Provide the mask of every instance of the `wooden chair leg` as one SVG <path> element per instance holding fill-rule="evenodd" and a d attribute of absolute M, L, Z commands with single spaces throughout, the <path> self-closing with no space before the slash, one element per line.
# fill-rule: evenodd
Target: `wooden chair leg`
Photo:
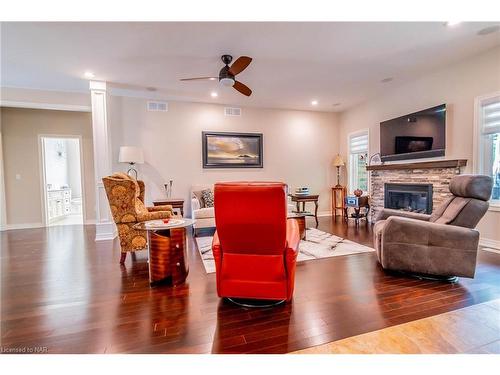
<path fill-rule="evenodd" d="M 127 252 L 121 252 L 120 264 L 124 264 L 125 260 L 126 260 Z"/>

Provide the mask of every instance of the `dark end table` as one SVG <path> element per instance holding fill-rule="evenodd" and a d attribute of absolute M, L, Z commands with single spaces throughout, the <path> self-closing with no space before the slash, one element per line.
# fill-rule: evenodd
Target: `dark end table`
<path fill-rule="evenodd" d="M 184 217 L 184 199 L 180 198 L 164 198 L 162 199 L 154 200 L 153 203 L 154 206 L 167 205 L 171 205 L 173 209 L 179 209 L 181 216 Z"/>
<path fill-rule="evenodd" d="M 316 224 L 316 228 L 319 224 L 317 215 L 318 209 L 318 203 L 319 195 L 306 195 L 288 194 L 291 198 L 292 202 L 296 202 L 296 211 L 293 213 L 302 214 L 311 214 L 305 210 L 305 204 L 308 202 L 313 202 L 315 205 L 315 209 L 314 214 L 310 215 L 315 217 Z M 302 211 L 300 208 L 300 203 L 302 203 Z"/>
<path fill-rule="evenodd" d="M 369 196 L 363 196 L 359 197 L 345 197 L 345 209 L 344 207 L 345 214 L 345 220 L 347 224 L 349 218 L 355 219 L 355 224 L 359 226 L 359 219 L 363 218 L 366 220 L 366 224 L 368 224 L 368 216 L 370 209 L 369 200 Z M 348 208 L 353 208 L 354 212 L 349 217 L 348 212 Z M 364 212 L 361 211 L 361 208 L 364 208 Z"/>

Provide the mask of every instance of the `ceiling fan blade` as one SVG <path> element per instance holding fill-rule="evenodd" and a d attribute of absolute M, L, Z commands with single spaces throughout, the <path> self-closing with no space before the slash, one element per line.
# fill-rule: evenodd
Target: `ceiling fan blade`
<path fill-rule="evenodd" d="M 229 72 L 234 75 L 238 74 L 248 67 L 252 60 L 252 58 L 247 56 L 241 56 L 235 61 L 234 62 L 229 69 Z"/>
<path fill-rule="evenodd" d="M 241 93 L 247 96 L 249 96 L 252 94 L 252 90 L 249 88 L 244 84 L 238 81 L 235 81 L 233 88 L 234 88 Z"/>
<path fill-rule="evenodd" d="M 207 80 L 214 81 L 218 79 L 218 77 L 198 77 L 194 78 L 188 78 L 180 79 L 180 81 L 185 81 L 202 80 Z"/>

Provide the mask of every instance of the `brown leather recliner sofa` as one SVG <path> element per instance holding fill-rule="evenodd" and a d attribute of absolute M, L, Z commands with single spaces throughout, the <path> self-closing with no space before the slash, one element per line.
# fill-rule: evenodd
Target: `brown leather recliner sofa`
<path fill-rule="evenodd" d="M 479 236 L 479 232 L 474 229 L 480 220 L 488 210 L 493 181 L 490 176 L 478 175 L 460 175 L 452 178 L 449 188 L 452 195 L 430 215 L 387 209 L 382 210 L 378 216 L 374 228 L 374 241 L 378 259 L 384 269 L 405 272 L 413 274 L 451 278 L 457 276 L 473 278 L 475 273 Z"/>

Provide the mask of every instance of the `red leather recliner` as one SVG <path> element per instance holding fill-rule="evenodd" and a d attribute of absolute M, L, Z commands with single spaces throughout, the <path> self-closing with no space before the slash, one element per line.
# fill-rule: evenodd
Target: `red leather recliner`
<path fill-rule="evenodd" d="M 256 182 L 215 183 L 214 192 L 216 230 L 212 246 L 216 267 L 217 289 L 219 297 L 271 300 L 291 300 L 293 295 L 296 260 L 300 239 L 298 226 L 296 220 L 287 220 L 286 185 L 282 183 Z"/>

